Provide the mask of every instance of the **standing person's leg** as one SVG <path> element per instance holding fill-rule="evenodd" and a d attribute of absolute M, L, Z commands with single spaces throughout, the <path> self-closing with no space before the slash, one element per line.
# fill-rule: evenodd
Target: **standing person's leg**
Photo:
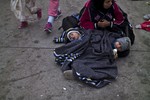
<path fill-rule="evenodd" d="M 57 16 L 61 14 L 62 13 L 58 10 L 59 8 L 59 0 L 50 0 L 49 4 L 48 13 L 48 20 L 45 26 L 44 30 L 47 32 L 52 32 L 52 26 L 54 21 Z"/>
<path fill-rule="evenodd" d="M 37 18 L 39 19 L 43 16 L 42 15 L 41 9 L 36 7 L 35 4 L 36 0 L 11 0 L 11 9 L 14 13 L 16 17 L 20 22 L 20 24 L 18 28 L 20 28 L 18 29 L 24 28 L 28 26 L 28 22 L 26 21 L 31 20 L 33 19 L 33 17 L 32 15 L 34 14 L 37 14 Z"/>
<path fill-rule="evenodd" d="M 11 0 L 11 9 L 14 13 L 14 14 L 16 17 L 20 22 L 20 24 L 18 28 L 23 28 L 28 26 L 28 22 L 27 21 L 24 13 L 25 11 L 25 4 L 26 4 L 25 0 Z"/>
<path fill-rule="evenodd" d="M 26 5 L 29 10 L 30 10 L 31 14 L 37 14 L 37 18 L 40 19 L 41 19 L 42 15 L 42 11 L 40 7 L 39 9 L 36 5 L 36 0 L 27 0 L 27 4 Z"/>
<path fill-rule="evenodd" d="M 24 28 L 28 26 L 28 22 L 26 21 L 30 21 L 34 20 L 33 14 L 37 14 L 37 18 L 40 19 L 41 19 L 42 15 L 42 13 L 41 8 L 36 7 L 35 3 L 36 5 L 36 0 L 21 0 L 24 1 L 22 14 L 25 16 L 25 21 L 21 21 L 21 23 L 19 27 L 20 28 Z"/>

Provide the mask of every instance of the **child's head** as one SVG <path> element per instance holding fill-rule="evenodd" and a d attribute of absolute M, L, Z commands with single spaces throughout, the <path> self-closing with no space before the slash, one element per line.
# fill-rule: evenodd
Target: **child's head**
<path fill-rule="evenodd" d="M 121 51 L 129 50 L 131 46 L 131 42 L 129 38 L 127 37 L 124 37 L 116 39 L 115 44 L 114 42 L 114 46 L 118 51 L 122 52 Z"/>
<path fill-rule="evenodd" d="M 72 30 L 67 33 L 67 38 L 71 41 L 76 40 L 81 38 L 81 35 L 79 31 L 75 30 Z"/>
<path fill-rule="evenodd" d="M 109 9 L 111 7 L 113 0 L 92 0 L 93 3 L 97 10 L 98 8 L 98 10 Z"/>

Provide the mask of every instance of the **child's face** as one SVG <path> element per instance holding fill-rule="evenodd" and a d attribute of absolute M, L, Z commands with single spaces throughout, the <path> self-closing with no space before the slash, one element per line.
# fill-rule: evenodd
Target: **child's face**
<path fill-rule="evenodd" d="M 112 0 L 105 0 L 104 3 L 103 7 L 104 5 L 104 9 L 106 9 L 110 8 L 112 4 Z"/>
<path fill-rule="evenodd" d="M 73 32 L 69 34 L 70 39 L 72 40 L 76 40 L 80 38 L 80 36 L 77 32 Z"/>
<path fill-rule="evenodd" d="M 115 42 L 115 48 L 119 51 L 121 51 L 121 43 L 119 42 Z"/>

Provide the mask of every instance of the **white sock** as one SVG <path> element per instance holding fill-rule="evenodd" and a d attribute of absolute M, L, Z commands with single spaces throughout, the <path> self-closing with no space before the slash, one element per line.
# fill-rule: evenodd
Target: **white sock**
<path fill-rule="evenodd" d="M 60 11 L 60 7 L 59 6 L 58 11 Z"/>
<path fill-rule="evenodd" d="M 53 24 L 54 20 L 54 17 L 53 16 L 49 16 L 48 18 L 48 22 L 52 24 Z"/>

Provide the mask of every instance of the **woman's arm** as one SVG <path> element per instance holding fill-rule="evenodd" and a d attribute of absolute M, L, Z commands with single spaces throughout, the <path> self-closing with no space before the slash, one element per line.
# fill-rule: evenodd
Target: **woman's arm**
<path fill-rule="evenodd" d="M 79 24 L 82 28 L 87 29 L 94 29 L 95 27 L 94 23 L 91 21 L 91 18 L 89 8 L 85 8 L 79 20 L 80 21 Z"/>

